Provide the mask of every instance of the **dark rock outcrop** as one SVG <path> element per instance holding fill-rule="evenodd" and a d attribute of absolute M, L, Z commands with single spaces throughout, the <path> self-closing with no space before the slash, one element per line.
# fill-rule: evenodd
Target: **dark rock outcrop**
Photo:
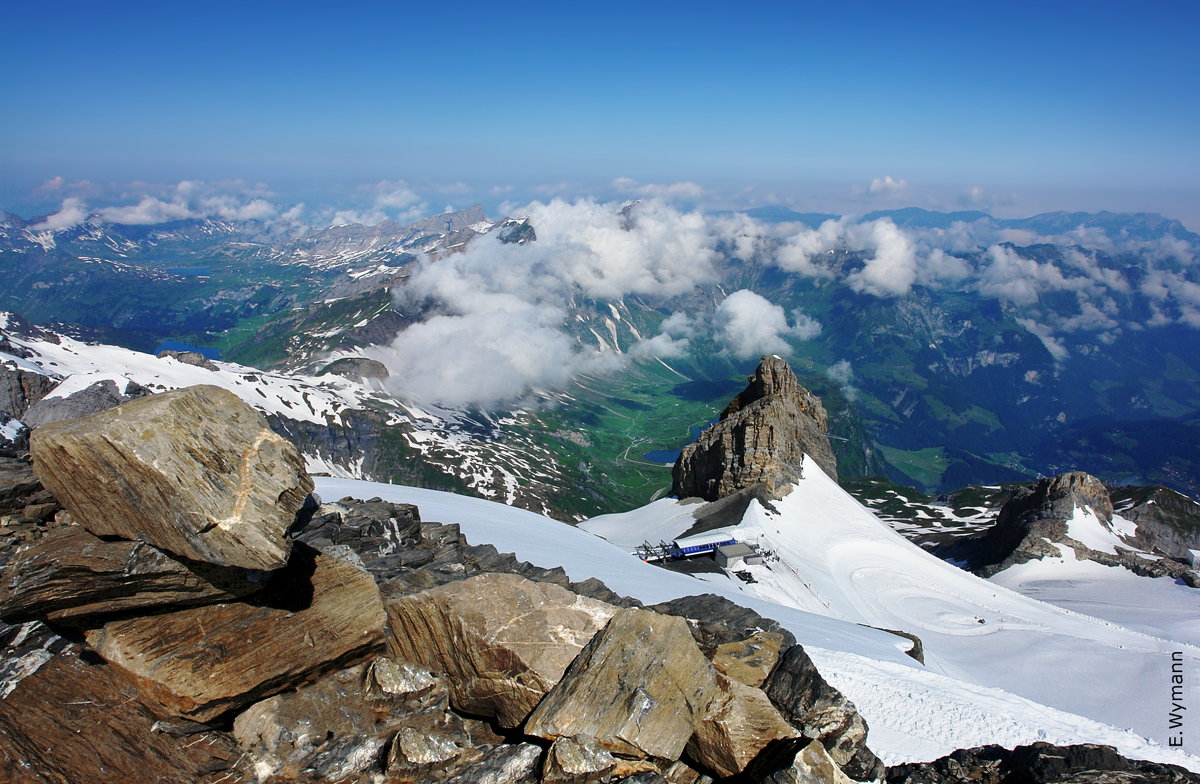
<path fill-rule="evenodd" d="M 681 498 L 698 497 L 714 501 L 743 489 L 762 484 L 769 494 L 779 498 L 787 486 L 800 478 L 806 453 L 833 479 L 837 479 L 836 464 L 827 436 L 827 415 L 819 399 L 801 386 L 786 361 L 776 356 L 764 356 L 747 386 L 722 412 L 720 421 L 702 432 L 698 440 L 684 448 L 673 470 L 672 494 Z"/>
<path fill-rule="evenodd" d="M 150 391 L 133 382 L 127 382 L 123 391 L 119 389 L 117 383 L 109 378 L 94 383 L 85 388 L 63 397 L 47 397 L 31 406 L 23 421 L 31 428 L 37 427 L 54 422 L 79 418 L 106 411 L 124 403 L 147 396 Z"/>
<path fill-rule="evenodd" d="M 1145 549 L 1160 552 L 1169 557 L 1187 559 L 1189 549 L 1200 550 L 1200 504 L 1185 495 L 1161 486 L 1145 487 L 1119 487 L 1112 490 L 1110 494 L 1115 509 L 1122 517 L 1136 524 L 1136 535 L 1130 542 Z"/>
<path fill-rule="evenodd" d="M 362 383 L 368 380 L 382 380 L 391 376 L 388 368 L 380 361 L 362 357 L 348 357 L 334 361 L 319 371 L 317 375 L 333 374 Z"/>
<path fill-rule="evenodd" d="M 0 363 L 0 413 L 7 413 L 23 422 L 29 408 L 41 400 L 59 383 L 58 379 L 45 375 L 16 367 L 11 363 Z"/>
<path fill-rule="evenodd" d="M 866 745 L 868 726 L 851 701 L 826 682 L 803 648 L 797 645 L 784 652 L 763 688 L 769 698 L 807 739 L 820 741 L 836 764 L 853 778 L 862 781 L 872 780 L 882 774 L 883 765 Z"/>
<path fill-rule="evenodd" d="M 1128 759 L 1118 754 L 1112 747 L 1087 744 L 1062 747 L 1040 742 L 1008 750 L 996 745 L 956 751 L 933 762 L 904 764 L 891 767 L 887 773 L 886 784 L 1194 784 L 1200 781 L 1200 775 L 1173 765 Z"/>
<path fill-rule="evenodd" d="M 219 367 L 205 355 L 197 351 L 184 351 L 166 350 L 157 354 L 157 358 L 172 358 L 181 363 L 203 368 L 212 371 L 219 371 Z"/>
<path fill-rule="evenodd" d="M 313 485 L 294 446 L 269 429 L 263 417 L 231 392 L 215 386 L 197 386 L 140 399 L 89 417 L 54 423 L 37 428 L 30 441 L 35 473 L 46 488 L 71 512 L 74 519 L 94 534 L 142 540 L 179 556 L 224 566 L 271 570 L 286 564 L 290 541 L 284 536 Z"/>
<path fill-rule="evenodd" d="M 1147 534 L 1131 537 L 1113 528 L 1114 507 L 1108 490 L 1101 481 L 1083 472 L 1071 472 L 1040 480 L 1035 486 L 1016 489 L 1000 510 L 996 523 L 982 533 L 959 537 L 934 549 L 937 556 L 965 564 L 967 568 L 985 577 L 989 577 L 1013 565 L 1048 557 L 1060 557 L 1062 547 L 1069 548 L 1077 558 L 1125 568 L 1139 575 L 1154 577 L 1167 576 L 1196 586 L 1198 576 L 1185 565 L 1158 551 L 1159 558 L 1138 556 L 1133 551 L 1140 546 L 1149 545 L 1155 530 L 1175 532 L 1168 537 L 1181 534 L 1173 526 L 1150 521 L 1163 519 L 1152 504 L 1143 503 L 1139 510 L 1148 524 Z M 1115 547 L 1099 551 L 1071 536 L 1070 523 L 1078 509 L 1090 510 L 1098 524 L 1112 535 Z M 1200 523 L 1200 516 L 1188 508 L 1189 500 L 1180 496 L 1184 503 L 1176 502 L 1170 506 L 1183 516 L 1172 516 L 1172 523 L 1182 523 L 1185 532 L 1192 523 Z M 1178 544 L 1178 538 L 1168 538 Z"/>

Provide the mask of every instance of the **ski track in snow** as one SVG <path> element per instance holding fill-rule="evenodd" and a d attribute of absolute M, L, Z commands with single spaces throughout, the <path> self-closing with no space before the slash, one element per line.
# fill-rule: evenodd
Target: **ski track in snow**
<path fill-rule="evenodd" d="M 691 525 L 691 506 L 664 499 L 624 515 L 607 515 L 583 526 L 627 531 L 620 548 L 583 530 L 519 509 L 438 491 L 317 477 L 317 492 L 328 500 L 354 496 L 417 504 L 424 520 L 458 524 L 471 544 L 489 543 L 541 567 L 562 566 L 573 581 L 595 576 L 617 592 L 650 604 L 709 591 L 729 598 L 785 625 L 804 646 L 827 680 L 852 699 L 870 725 L 869 746 L 888 763 L 931 760 L 957 749 L 993 743 L 1010 747 L 1042 740 L 1060 744 L 1099 743 L 1115 746 L 1128 757 L 1164 761 L 1200 771 L 1200 758 L 1147 739 L 1140 733 L 1097 720 L 1097 704 L 1113 698 L 1115 709 L 1104 714 L 1121 716 L 1121 689 L 1111 690 L 1113 680 L 1134 684 L 1142 701 L 1153 703 L 1165 728 L 1168 690 L 1169 648 L 1181 646 L 1029 599 L 955 569 L 901 539 L 812 466 L 776 518 L 751 505 L 742 535 L 758 524 L 765 539 L 771 525 L 781 538 L 764 544 L 782 546 L 782 530 L 797 504 L 828 521 L 808 526 L 816 536 L 802 542 L 816 561 L 837 550 L 830 574 L 854 562 L 854 537 L 892 542 L 892 552 L 877 542 L 865 549 L 869 562 L 828 583 L 799 577 L 756 586 L 773 596 L 756 596 L 745 590 L 755 588 L 716 574 L 700 580 L 640 562 L 628 549 L 647 538 L 673 538 Z M 926 668 L 901 653 L 909 641 L 858 623 L 898 600 L 904 614 L 947 632 L 916 630 L 931 650 Z M 1064 692 L 1089 690 L 1099 697 L 1088 703 L 1090 719 L 988 681 L 1060 683 L 1044 694 L 1060 699 Z M 982 609 L 991 612 L 1000 631 L 968 635 L 966 620 Z M 1122 654 L 1149 657 L 1158 666 L 1126 673 L 1124 661 L 1110 658 Z M 775 573 L 793 554 L 781 551 L 775 570 L 750 566 L 757 576 Z M 871 599 L 872 581 L 888 579 L 883 598 Z M 834 618 L 836 603 L 851 600 L 849 618 Z M 793 596 L 797 580 L 814 584 L 806 595 Z M 1049 628 L 1060 623 L 1084 637 Z M 1130 653 L 1119 647 L 1127 642 L 1144 649 Z M 845 514 L 860 518 L 848 527 Z M 795 606 L 821 608 L 823 615 Z M 1157 687 L 1160 700 L 1147 695 Z"/>

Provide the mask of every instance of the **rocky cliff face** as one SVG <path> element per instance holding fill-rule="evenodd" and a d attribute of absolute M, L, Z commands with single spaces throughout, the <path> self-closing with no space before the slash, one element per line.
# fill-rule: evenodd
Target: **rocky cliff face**
<path fill-rule="evenodd" d="M 968 568 L 987 578 L 1013 565 L 1047 557 L 1059 557 L 1062 547 L 1070 548 L 1077 558 L 1125 568 L 1144 576 L 1169 576 L 1194 585 L 1198 578 L 1175 554 L 1155 547 L 1155 542 L 1165 540 L 1179 550 L 1179 545 L 1200 532 L 1200 510 L 1186 498 L 1160 513 L 1145 497 L 1139 504 L 1125 493 L 1122 517 L 1132 521 L 1130 514 L 1150 523 L 1144 532 L 1140 521 L 1135 534 L 1114 525 L 1114 506 L 1108 490 L 1100 480 L 1084 472 L 1071 472 L 1040 480 L 1035 486 L 1018 488 L 1003 506 L 994 525 L 981 533 L 960 537 L 933 550 L 941 557 L 964 562 Z M 1083 525 L 1100 526 L 1095 530 L 1117 543 L 1108 550 L 1100 550 L 1077 538 L 1082 535 L 1071 530 L 1071 522 L 1078 510 L 1087 510 L 1094 520 Z M 1171 524 L 1164 522 L 1165 515 L 1170 515 Z"/>
<path fill-rule="evenodd" d="M 819 399 L 800 385 L 794 373 L 784 360 L 776 356 L 764 356 L 746 388 L 731 401 L 721 415 L 720 421 L 704 431 L 696 442 L 684 448 L 674 467 L 672 494 L 681 497 L 699 497 L 713 501 L 754 485 L 764 485 L 769 493 L 778 496 L 786 486 L 800 477 L 804 455 L 808 454 L 832 478 L 837 479 L 836 464 L 827 436 L 827 415 Z"/>

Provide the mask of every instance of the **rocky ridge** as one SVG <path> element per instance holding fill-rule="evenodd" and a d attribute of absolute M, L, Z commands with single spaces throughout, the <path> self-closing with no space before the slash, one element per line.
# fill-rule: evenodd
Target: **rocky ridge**
<path fill-rule="evenodd" d="M 1013 565 L 1048 557 L 1059 557 L 1063 547 L 1070 549 L 1076 558 L 1124 568 L 1141 576 L 1172 577 L 1197 588 L 1200 577 L 1186 562 L 1188 545 L 1194 546 L 1200 536 L 1200 507 L 1185 497 L 1164 488 L 1120 488 L 1112 492 L 1123 502 L 1119 514 L 1115 509 L 1110 491 L 1099 479 L 1079 471 L 1041 479 L 1036 485 L 1016 488 L 1001 508 L 993 525 L 933 547 L 935 554 L 960 563 L 987 578 Z M 1114 544 L 1107 552 L 1073 537 L 1070 523 L 1079 510 L 1086 510 Z M 1135 524 L 1132 530 L 1117 523 L 1123 520 Z"/>
<path fill-rule="evenodd" d="M 804 455 L 808 454 L 832 479 L 837 480 L 836 463 L 827 436 L 828 424 L 826 412 L 819 399 L 800 384 L 787 362 L 777 356 L 764 356 L 745 389 L 734 398 L 722 412 L 719 421 L 702 432 L 697 441 L 685 447 L 674 467 L 671 494 L 681 498 L 699 497 L 711 502 L 759 484 L 776 497 L 801 476 Z"/>

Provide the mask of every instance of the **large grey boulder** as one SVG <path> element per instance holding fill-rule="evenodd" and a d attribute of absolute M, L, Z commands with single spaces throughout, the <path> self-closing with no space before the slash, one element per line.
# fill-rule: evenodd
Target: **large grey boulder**
<path fill-rule="evenodd" d="M 710 705 L 722 694 L 715 671 L 693 641 L 685 620 L 633 608 L 620 611 L 580 654 L 559 683 L 538 706 L 526 724 L 526 734 L 551 740 L 561 737 L 589 736 L 612 752 L 624 756 L 678 759 Z"/>
<path fill-rule="evenodd" d="M 706 429 L 695 442 L 684 448 L 673 470 L 672 494 L 680 498 L 700 497 L 711 502 L 755 485 L 762 485 L 769 494 L 778 497 L 801 476 L 804 455 L 808 454 L 832 479 L 837 480 L 836 463 L 827 435 L 827 415 L 819 399 L 800 384 L 787 362 L 776 356 L 764 356 L 746 388 L 734 398 L 722 413 L 719 422 Z"/>
<path fill-rule="evenodd" d="M 449 677 L 452 703 L 457 710 L 474 715 L 493 717 L 504 728 L 518 727 L 617 608 L 573 593 L 555 584 L 534 582 L 515 575 L 485 574 L 386 601 L 391 634 L 389 645 L 394 659 L 414 663 Z"/>
<path fill-rule="evenodd" d="M 30 407 L 23 420 L 28 427 L 35 428 L 53 422 L 79 418 L 105 411 L 127 402 L 151 395 L 149 390 L 131 381 L 127 382 L 121 387 L 113 379 L 103 379 L 73 393 L 63 396 L 44 397 Z"/>
<path fill-rule="evenodd" d="M 185 558 L 227 566 L 269 570 L 285 565 L 291 545 L 286 533 L 313 485 L 294 446 L 270 430 L 262 416 L 232 393 L 216 386 L 202 385 L 139 399 L 88 417 L 49 424 L 35 429 L 30 441 L 35 473 L 43 485 L 69 510 L 76 521 L 94 534 L 141 540 Z"/>

